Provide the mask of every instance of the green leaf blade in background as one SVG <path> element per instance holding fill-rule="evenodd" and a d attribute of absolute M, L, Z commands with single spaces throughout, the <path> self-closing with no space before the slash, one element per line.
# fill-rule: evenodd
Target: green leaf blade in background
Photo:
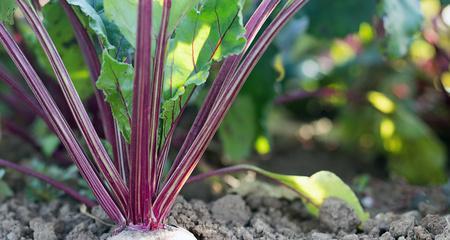
<path fill-rule="evenodd" d="M 220 137 L 226 158 L 229 162 L 239 162 L 250 155 L 256 135 L 256 123 L 255 107 L 253 101 L 249 96 L 239 95 L 236 100 L 233 106 L 230 110 L 222 123 L 218 133 Z"/>
<path fill-rule="evenodd" d="M 93 95 L 94 89 L 91 82 L 89 71 L 84 61 L 84 59 L 75 37 L 74 33 L 68 18 L 60 5 L 57 1 L 51 1 L 44 6 L 41 11 L 43 16 L 43 23 L 56 47 L 67 69 L 75 87 L 82 100 L 84 100 Z M 28 47 L 35 55 L 37 62 L 49 76 L 54 76 L 53 70 L 46 56 L 35 35 L 28 26 L 23 22 L 18 21 L 17 25 L 21 32 Z"/>
<path fill-rule="evenodd" d="M 108 19 L 105 15 L 103 0 L 68 0 L 68 3 L 72 5 L 75 9 L 80 19 L 83 23 L 87 29 L 88 29 L 96 35 L 103 48 L 108 50 L 115 55 L 117 59 L 121 60 L 128 57 L 133 53 L 134 49 L 121 32 L 116 24 Z"/>
<path fill-rule="evenodd" d="M 103 0 L 106 17 L 116 24 L 124 36 L 133 47 L 135 47 L 137 32 L 136 24 L 137 22 L 137 14 L 138 0 Z M 183 16 L 197 4 L 201 0 L 176 0 L 178 1 L 173 1 L 169 19 L 168 32 L 171 35 Z M 153 0 L 153 20 L 154 18 L 153 27 L 153 36 L 156 36 L 159 30 L 161 15 L 162 17 L 162 10 L 163 0 Z"/>
<path fill-rule="evenodd" d="M 75 39 L 75 35 L 72 29 L 68 30 L 70 23 L 61 6 L 56 2 L 50 2 L 43 7 L 42 12 L 44 19 L 44 23 L 48 31 L 60 54 L 78 93 L 83 100 L 93 95 L 93 88 L 91 83 L 89 71 L 86 66 L 80 49 Z M 50 66 L 48 72 L 53 72 Z"/>
<path fill-rule="evenodd" d="M 16 7 L 16 5 L 15 0 L 2 0 L 2 2 L 0 5 L 0 22 L 3 22 L 7 24 L 13 24 L 14 20 L 14 14 Z"/>
<path fill-rule="evenodd" d="M 391 137 L 383 139 L 386 150 L 388 154 L 389 161 L 388 165 L 390 169 L 394 174 L 399 175 L 405 178 L 410 182 L 414 184 L 441 184 L 446 182 L 447 178 L 445 168 L 447 161 L 447 155 L 445 145 L 434 134 L 424 122 L 412 114 L 404 110 L 398 110 L 393 118 L 395 129 Z"/>
<path fill-rule="evenodd" d="M 15 194 L 14 193 L 6 182 L 2 180 L 5 174 L 5 170 L 0 168 L 0 202 L 9 197 L 11 197 Z"/>
<path fill-rule="evenodd" d="M 393 57 L 402 57 L 407 53 L 414 36 L 421 30 L 423 19 L 419 0 L 383 0 L 382 3 L 384 28 L 385 28 L 387 35 L 387 53 Z"/>
<path fill-rule="evenodd" d="M 371 22 L 371 21 L 376 9 L 376 0 L 341 0 L 337 1 L 323 0 L 315 0 L 309 2 L 302 11 L 308 16 L 310 25 L 308 31 L 311 34 L 320 38 L 341 38 L 347 35 L 358 31 L 359 27 L 362 22 Z M 326 9 L 323 8 L 327 5 Z"/>
<path fill-rule="evenodd" d="M 114 116 L 118 124 L 118 126 L 124 137 L 129 143 L 130 139 L 131 133 L 130 119 L 132 108 L 133 82 L 134 70 L 131 65 L 117 61 L 104 50 L 102 58 L 102 68 L 101 73 L 97 82 L 97 87 L 104 92 L 106 100 L 110 105 Z"/>
<path fill-rule="evenodd" d="M 107 30 L 101 16 L 99 14 L 94 7 L 87 1 L 89 0 L 67 0 L 68 3 L 78 9 L 88 20 L 88 26 L 99 38 L 102 44 L 105 48 L 110 49 L 113 47 L 110 43 L 107 36 Z"/>

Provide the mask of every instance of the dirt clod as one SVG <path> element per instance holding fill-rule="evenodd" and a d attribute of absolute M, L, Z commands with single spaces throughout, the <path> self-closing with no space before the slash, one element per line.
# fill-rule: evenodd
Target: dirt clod
<path fill-rule="evenodd" d="M 57 238 L 55 231 L 55 224 L 52 222 L 47 222 L 45 221 L 41 218 L 35 218 L 30 221 L 30 227 L 33 231 L 33 236 L 35 240 L 56 240 Z"/>
<path fill-rule="evenodd" d="M 432 234 L 427 231 L 423 226 L 416 226 L 418 227 L 414 227 L 415 239 L 420 240 L 432 240 L 433 238 Z"/>
<path fill-rule="evenodd" d="M 342 236 L 342 240 L 359 240 L 359 239 L 358 235 L 354 234 L 350 234 L 348 235 L 347 235 L 343 237 Z"/>
<path fill-rule="evenodd" d="M 330 234 L 314 232 L 314 233 L 311 234 L 311 239 L 314 240 L 333 240 L 333 236 Z"/>
<path fill-rule="evenodd" d="M 330 198 L 325 201 L 320 210 L 319 216 L 319 220 L 324 227 L 335 233 L 340 231 L 349 232 L 355 231 L 356 227 L 361 223 L 354 211 L 354 210 L 349 207 L 346 203 L 339 199 L 334 198 Z"/>
<path fill-rule="evenodd" d="M 385 232 L 387 233 L 382 234 L 380 238 L 378 239 L 383 240 L 395 240 L 394 236 L 393 238 L 392 236 L 389 232 Z"/>
<path fill-rule="evenodd" d="M 229 222 L 233 222 L 239 224 L 245 224 L 249 221 L 251 213 L 249 208 L 246 203 L 241 196 L 237 195 L 228 195 L 221 198 L 212 203 L 211 211 L 214 218 L 221 221 Z"/>
<path fill-rule="evenodd" d="M 421 221 L 421 225 L 427 229 L 431 234 L 436 235 L 443 233 L 447 225 L 447 222 L 444 217 L 440 217 L 442 216 L 427 214 Z"/>
<path fill-rule="evenodd" d="M 413 230 L 415 223 L 415 218 L 411 216 L 405 216 L 400 219 L 392 222 L 390 226 L 389 231 L 394 238 L 399 238 L 403 236 L 412 236 L 413 234 Z"/>

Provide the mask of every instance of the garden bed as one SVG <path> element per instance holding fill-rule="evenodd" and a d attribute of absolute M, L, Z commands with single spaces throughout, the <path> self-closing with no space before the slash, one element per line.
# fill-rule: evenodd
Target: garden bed
<path fill-rule="evenodd" d="M 450 239 L 449 216 L 444 215 L 448 205 L 448 196 L 444 188 L 424 188 L 414 187 L 401 183 L 389 183 L 378 181 L 372 181 L 362 201 L 369 205 L 372 216 L 359 230 L 355 226 L 356 220 L 351 211 L 338 203 L 331 202 L 318 220 L 310 217 L 300 200 L 290 200 L 265 197 L 251 193 L 243 197 L 236 195 L 226 195 L 209 203 L 194 199 L 188 201 L 181 197 L 177 201 L 168 222 L 190 230 L 199 239 L 314 239 L 318 240 L 335 239 L 356 239 Z M 109 226 L 106 214 L 98 207 L 88 210 L 88 214 L 82 212 L 79 205 L 69 200 L 54 200 L 49 203 L 34 203 L 27 201 L 23 194 L 16 194 L 15 198 L 10 199 L 0 204 L 0 239 L 15 240 L 51 240 L 55 239 L 78 240 L 104 239 L 114 230 Z"/>

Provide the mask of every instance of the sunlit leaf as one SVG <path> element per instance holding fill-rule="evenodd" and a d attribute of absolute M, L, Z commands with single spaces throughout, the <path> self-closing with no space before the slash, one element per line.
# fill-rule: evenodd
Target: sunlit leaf
<path fill-rule="evenodd" d="M 270 153 L 271 149 L 270 143 L 267 137 L 263 136 L 258 136 L 255 142 L 255 150 L 256 150 L 258 154 L 263 155 Z"/>
<path fill-rule="evenodd" d="M 441 77 L 441 81 L 444 87 L 448 94 L 449 92 L 450 94 L 450 72 L 445 72 Z"/>
<path fill-rule="evenodd" d="M 369 213 L 365 212 L 360 203 L 358 198 L 348 185 L 343 182 L 340 178 L 333 173 L 328 171 L 321 171 L 309 177 L 303 176 L 297 176 L 277 174 L 252 166 L 246 166 L 246 168 L 250 169 L 260 174 L 269 178 L 274 179 L 285 185 L 289 186 L 293 190 L 300 194 L 300 196 L 304 202 L 309 212 L 314 216 L 318 216 L 319 214 L 320 208 L 327 198 L 337 198 L 343 201 L 354 210 L 358 218 L 363 222 L 369 218 Z"/>
<path fill-rule="evenodd" d="M 367 43 L 373 40 L 375 33 L 374 29 L 373 28 L 369 23 L 365 22 L 364 22 L 360 24 L 358 34 L 359 39 L 364 43 Z"/>
<path fill-rule="evenodd" d="M 242 4 L 241 0 L 219 1 L 221 0 L 205 0 L 194 9 L 189 12 L 181 21 L 175 32 L 175 37 L 171 40 L 167 60 L 164 87 L 164 96 L 165 102 L 163 103 L 165 130 L 169 130 L 171 124 L 174 118 L 179 114 L 180 106 L 184 105 L 187 98 L 191 93 L 195 86 L 203 84 L 208 78 L 210 67 L 213 61 L 219 61 L 230 55 L 239 53 L 244 46 L 246 41 L 243 36 L 245 32 L 241 12 Z"/>
<path fill-rule="evenodd" d="M 374 91 L 372 91 L 367 94 L 367 97 L 370 103 L 378 110 L 382 112 L 387 114 L 392 113 L 395 111 L 395 103 L 385 95 L 382 93 Z"/>
<path fill-rule="evenodd" d="M 107 17 L 117 25 L 124 36 L 133 46 L 135 46 L 137 33 L 136 22 L 137 24 L 137 12 L 138 0 L 103 0 L 104 4 L 104 9 Z M 170 14 L 168 29 L 169 35 L 174 31 L 176 26 L 180 23 L 181 18 L 199 2 L 199 0 L 178 0 L 173 2 Z M 162 8 L 163 0 L 153 0 L 153 31 L 156 33 L 152 36 L 156 36 L 159 30 L 161 15 L 162 17 Z"/>

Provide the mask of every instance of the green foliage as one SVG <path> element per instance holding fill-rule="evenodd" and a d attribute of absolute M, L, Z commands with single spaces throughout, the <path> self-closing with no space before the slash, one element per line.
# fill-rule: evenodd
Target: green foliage
<path fill-rule="evenodd" d="M 133 52 L 133 48 L 120 31 L 116 24 L 114 23 L 105 16 L 105 10 L 103 4 L 103 0 L 68 0 L 68 3 L 72 5 L 77 11 L 80 18 L 84 23 L 85 26 L 96 35 L 97 35 L 103 47 L 108 50 L 115 55 L 117 59 L 122 59 L 127 57 Z"/>
<path fill-rule="evenodd" d="M 64 12 L 59 4 L 55 2 L 56 3 L 50 3 L 44 6 L 42 13 L 44 17 L 44 23 L 55 45 L 59 52 L 75 86 L 81 98 L 84 99 L 92 95 L 93 91 L 92 84 L 91 86 L 89 72 L 84 63 L 84 60 L 81 54 L 81 51 L 76 41 L 74 41 L 75 37 L 73 31 L 68 31 L 67 26 L 70 26 L 69 21 Z M 49 72 L 52 72 L 51 67 L 46 65 Z"/>
<path fill-rule="evenodd" d="M 60 145 L 60 141 L 58 137 L 49 130 L 45 122 L 41 119 L 36 119 L 33 123 L 32 128 L 32 132 L 35 138 L 35 139 L 39 139 L 39 143 L 42 150 L 42 151 L 46 157 L 51 157 L 55 151 Z"/>
<path fill-rule="evenodd" d="M 9 186 L 8 187 L 7 183 L 2 180 L 5 174 L 5 170 L 0 168 L 0 202 L 4 200 L 6 198 L 13 196 L 14 193 L 13 192 Z"/>
<path fill-rule="evenodd" d="M 389 167 L 395 173 L 406 178 L 410 182 L 416 184 L 441 184 L 445 182 L 447 178 L 445 171 L 446 161 L 446 154 L 445 147 L 429 128 L 429 127 L 414 115 L 404 110 L 401 110 L 396 112 L 392 119 L 395 128 L 391 136 L 382 137 L 385 149 L 388 153 L 389 159 Z"/>
<path fill-rule="evenodd" d="M 409 110 L 397 102 L 393 103 L 395 107 L 394 111 L 384 112 L 384 108 L 377 108 L 376 104 L 372 103 L 373 107 L 369 106 L 359 106 L 361 107 L 348 106 L 342 110 L 338 120 L 339 126 L 336 130 L 339 137 L 345 145 L 352 149 L 357 145 L 361 146 L 363 151 L 367 151 L 371 154 L 375 154 L 378 152 L 384 152 L 388 160 L 388 166 L 392 174 L 400 176 L 412 183 L 417 184 L 439 184 L 445 182 L 447 177 L 445 172 L 446 158 L 445 146 L 434 134 L 425 123 Z"/>
<path fill-rule="evenodd" d="M 171 40 L 167 59 L 166 72 L 164 87 L 163 119 L 164 123 L 164 128 L 168 130 L 173 120 L 172 117 L 176 118 L 180 109 L 176 106 L 180 102 L 180 105 L 184 104 L 184 98 L 192 93 L 194 87 L 202 84 L 207 80 L 210 68 L 213 61 L 220 61 L 226 57 L 240 52 L 246 43 L 244 36 L 245 30 L 243 26 L 241 9 L 242 5 L 241 0 L 222 1 L 217 0 L 202 1 L 196 8 L 191 10 L 181 21 L 175 32 L 175 37 Z M 184 95 L 181 102 L 179 97 Z"/>
<path fill-rule="evenodd" d="M 119 28 L 126 39 L 134 46 L 136 42 L 137 28 L 136 24 L 137 20 L 137 12 L 138 0 L 104 0 L 103 2 L 105 11 L 107 18 L 114 22 Z M 193 8 L 193 7 L 199 0 L 179 0 L 173 3 L 170 15 L 168 28 L 169 36 L 175 29 L 175 28 L 179 23 L 184 15 Z M 153 14 L 154 18 L 153 27 L 154 36 L 156 36 L 159 29 L 162 12 L 162 1 L 158 0 L 153 0 Z"/>
<path fill-rule="evenodd" d="M 62 182 L 67 185 L 73 187 L 78 190 L 81 194 L 89 197 L 93 200 L 93 196 L 87 184 L 83 179 L 79 177 L 79 173 L 77 168 L 74 164 L 66 168 L 62 168 L 55 165 L 44 162 L 37 159 L 33 159 L 26 164 L 34 170 L 44 174 L 52 178 Z M 33 200 L 42 201 L 50 201 L 57 198 L 61 198 L 65 194 L 61 191 L 56 189 L 52 186 L 42 181 L 32 177 L 30 177 L 27 181 L 25 189 L 26 194 L 28 199 Z"/>
<path fill-rule="evenodd" d="M 108 39 L 107 34 L 107 28 L 105 27 L 104 20 L 101 16 L 96 10 L 93 5 L 93 1 L 92 0 L 90 4 L 87 0 L 67 0 L 68 3 L 80 11 L 87 19 L 89 29 L 93 31 L 100 39 L 104 47 L 108 49 L 112 48 L 112 46 Z"/>
<path fill-rule="evenodd" d="M 384 26 L 388 35 L 387 44 L 387 50 L 390 55 L 394 57 L 399 57 L 403 56 L 407 53 L 413 37 L 418 33 L 422 26 L 423 18 L 420 7 L 420 0 L 385 0 L 382 2 L 383 14 L 383 18 Z"/>
<path fill-rule="evenodd" d="M 274 56 L 277 52 L 276 47 L 270 47 L 265 55 L 260 60 L 256 67 L 259 71 L 253 71 L 250 75 L 243 87 L 235 102 L 231 108 L 220 128 L 218 133 L 223 145 L 223 149 L 227 160 L 231 160 L 234 162 L 241 161 L 250 156 L 254 147 L 257 136 L 267 136 L 267 116 L 273 104 L 278 75 L 274 67 Z M 263 154 L 268 153 L 265 150 Z"/>
<path fill-rule="evenodd" d="M 75 36 L 73 30 L 69 28 L 70 23 L 59 3 L 55 1 L 52 1 L 45 5 L 42 10 L 42 14 L 44 18 L 43 22 L 57 49 L 66 67 L 78 93 L 82 99 L 86 99 L 93 94 L 93 88 L 90 79 L 89 72 L 84 62 L 79 46 L 75 40 Z M 28 30 L 26 26 L 22 26 L 26 41 L 30 48 L 34 53 L 40 65 L 50 76 L 54 75 L 52 68 L 43 50 L 35 37 L 33 32 Z"/>
<path fill-rule="evenodd" d="M 321 0 L 314 0 L 316 1 L 311 1 L 304 7 L 304 12 L 308 17 L 310 21 L 308 32 L 318 37 L 325 38 L 345 37 L 348 34 L 356 32 L 362 22 L 371 22 L 372 16 L 374 15 L 376 7 L 376 0 L 341 0 L 337 1 Z"/>
<path fill-rule="evenodd" d="M 250 97 L 245 95 L 240 95 L 233 106 L 228 113 L 223 122 L 218 132 L 225 152 L 226 158 L 231 161 L 238 161 L 243 159 L 248 156 L 251 152 L 256 135 L 256 116 L 254 103 Z"/>
<path fill-rule="evenodd" d="M 102 66 L 101 73 L 97 82 L 97 87 L 105 92 L 106 100 L 110 105 L 114 116 L 118 124 L 118 126 L 124 137 L 129 142 L 130 140 L 131 132 L 130 121 L 130 117 L 132 113 L 132 99 L 134 68 L 128 64 L 120 62 L 116 60 L 107 53 L 109 52 L 103 51 Z"/>
<path fill-rule="evenodd" d="M 245 30 L 242 24 L 241 1 L 235 0 L 228 2 L 213 0 L 205 0 L 196 5 L 194 1 L 186 1 L 190 4 L 174 4 L 170 14 L 169 33 L 175 32 L 174 37 L 170 40 L 166 66 L 166 72 L 164 86 L 164 99 L 162 109 L 163 130 L 164 136 L 169 131 L 173 121 L 180 114 L 180 107 L 185 104 L 195 87 L 204 83 L 208 79 L 210 67 L 213 61 L 220 61 L 225 57 L 239 53 L 245 44 L 244 34 Z M 131 108 L 125 109 L 132 104 L 126 99 L 132 99 L 131 93 L 132 79 L 132 69 L 116 62 L 110 68 L 102 71 L 101 84 L 97 86 L 103 90 L 110 89 L 104 94 L 108 97 L 107 101 L 111 104 L 114 116 L 117 120 L 122 133 L 129 139 L 129 120 L 126 116 Z M 104 0 L 104 6 L 105 14 L 109 20 L 115 23 L 123 35 L 131 44 L 135 44 L 137 10 L 137 1 L 133 0 L 122 1 Z M 160 19 L 162 10 L 161 1 L 155 1 L 153 13 L 156 19 Z M 154 21 L 153 27 L 155 34 L 159 31 L 160 22 Z M 112 75 L 117 65 L 123 68 L 116 72 L 122 72 L 122 75 L 118 74 Z M 116 86 L 127 85 L 123 88 L 115 88 L 113 84 L 116 80 L 121 83 Z M 108 62 L 112 63 L 116 60 L 108 56 Z M 125 101 L 121 100 L 120 95 L 125 96 Z M 120 93 L 121 89 L 130 92 Z M 109 66 L 105 66 L 105 53 L 103 68 Z M 90 11 L 85 14 L 94 14 Z"/>
<path fill-rule="evenodd" d="M 9 24 L 13 24 L 14 18 L 14 12 L 16 8 L 15 0 L 2 0 L 2 2 L 0 5 L 0 22 L 8 23 Z"/>

